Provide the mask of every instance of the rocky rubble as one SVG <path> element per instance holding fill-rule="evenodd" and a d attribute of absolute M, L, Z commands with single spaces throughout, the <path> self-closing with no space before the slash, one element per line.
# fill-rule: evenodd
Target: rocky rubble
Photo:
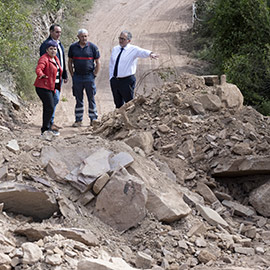
<path fill-rule="evenodd" d="M 234 85 L 226 83 L 226 77 L 182 75 L 173 83 L 167 83 L 160 89 L 153 89 L 150 95 L 138 97 L 121 108 L 103 116 L 98 126 L 64 137 L 42 139 L 26 133 L 24 120 L 10 128 L 2 118 L 0 129 L 1 143 L 0 166 L 0 199 L 2 209 L 1 216 L 0 269 L 84 269 L 126 270 L 130 269 L 207 270 L 213 269 L 241 270 L 270 269 L 269 170 L 269 120 L 250 107 L 243 106 L 243 98 L 239 89 Z M 11 113 L 19 108 L 9 107 Z"/>

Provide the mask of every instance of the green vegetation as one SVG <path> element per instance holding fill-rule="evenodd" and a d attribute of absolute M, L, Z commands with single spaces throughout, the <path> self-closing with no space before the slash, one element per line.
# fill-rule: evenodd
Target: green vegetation
<path fill-rule="evenodd" d="M 61 39 L 67 51 L 69 44 L 74 41 L 74 37 L 76 36 L 77 26 L 84 13 L 91 8 L 93 0 L 47 0 L 43 1 L 39 0 L 1 0 L 0 5 L 0 72 L 6 70 L 12 73 L 16 82 L 16 89 L 19 95 L 25 99 L 31 99 L 36 98 L 33 84 L 36 76 L 35 73 L 35 69 L 39 55 L 37 52 L 40 45 L 43 40 L 37 40 L 36 36 L 33 32 L 35 29 L 32 22 L 33 17 L 41 16 L 46 13 L 56 14 L 60 9 L 64 11 L 62 20 L 60 23 L 62 26 L 63 38 Z M 43 30 L 48 32 L 48 28 Z"/>
<path fill-rule="evenodd" d="M 199 52 L 197 55 L 213 64 L 211 72 L 219 74 L 226 74 L 229 81 L 237 85 L 244 95 L 246 104 L 254 106 L 259 111 L 264 114 L 270 115 L 270 42 L 269 38 L 270 28 L 270 22 L 269 1 L 261 0 L 199 0 L 197 3 L 197 17 L 201 20 L 197 20 L 194 25 L 194 30 L 197 49 Z"/>

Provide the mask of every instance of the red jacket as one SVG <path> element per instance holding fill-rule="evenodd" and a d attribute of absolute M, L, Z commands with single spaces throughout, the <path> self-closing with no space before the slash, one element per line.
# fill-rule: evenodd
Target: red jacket
<path fill-rule="evenodd" d="M 34 84 L 36 87 L 43 88 L 50 90 L 55 91 L 55 83 L 57 72 L 57 68 L 56 64 L 50 56 L 46 53 L 40 57 L 37 65 L 36 70 L 37 77 Z M 62 73 L 63 71 L 60 64 L 59 60 L 56 55 L 54 59 L 55 59 L 60 69 L 60 85 L 61 87 Z M 42 75 L 45 75 L 49 78 L 45 78 L 39 79 Z"/>

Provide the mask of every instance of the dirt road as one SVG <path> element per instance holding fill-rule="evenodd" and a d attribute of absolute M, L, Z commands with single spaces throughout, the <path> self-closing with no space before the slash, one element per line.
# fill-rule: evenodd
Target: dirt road
<path fill-rule="evenodd" d="M 86 28 L 89 32 L 89 40 L 98 46 L 101 54 L 101 71 L 96 79 L 97 91 L 96 99 L 99 116 L 113 110 L 114 108 L 109 82 L 108 68 L 111 49 L 118 44 L 118 37 L 120 32 L 125 29 L 130 31 L 133 35 L 132 43 L 146 49 L 152 50 L 160 55 L 159 60 L 139 59 L 136 76 L 137 80 L 137 84 L 136 93 L 140 93 L 149 92 L 153 86 L 160 86 L 163 82 L 161 79 L 162 73 L 158 75 L 156 70 L 160 68 L 169 67 L 177 74 L 181 72 L 189 72 L 194 73 L 198 67 L 196 61 L 190 59 L 185 51 L 181 47 L 181 38 L 192 25 L 192 6 L 193 0 L 131 0 L 127 1 L 123 0 L 97 0 L 92 10 L 82 19 L 81 28 Z M 74 120 L 74 107 L 75 103 L 74 98 L 71 94 L 71 79 L 68 84 L 64 85 L 61 97 L 68 101 L 61 101 L 57 107 L 56 118 L 56 123 L 60 124 L 65 127 L 70 127 Z M 87 115 L 87 107 L 85 107 L 84 120 L 83 122 L 84 126 L 89 125 L 89 119 Z M 76 40 L 76 32 L 73 39 Z"/>

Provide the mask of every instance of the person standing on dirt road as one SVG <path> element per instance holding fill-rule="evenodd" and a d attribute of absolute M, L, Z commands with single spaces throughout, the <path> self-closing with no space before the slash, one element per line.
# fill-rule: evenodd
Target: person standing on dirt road
<path fill-rule="evenodd" d="M 157 59 L 158 55 L 153 53 L 149 50 L 143 49 L 137 46 L 130 44 L 132 38 L 132 34 L 125 30 L 120 33 L 119 40 L 119 45 L 115 46 L 112 50 L 109 66 L 109 70 L 110 84 L 116 108 L 120 108 L 124 103 L 126 103 L 134 98 L 134 92 L 136 81 L 135 75 L 136 71 L 137 63 L 138 58 L 145 58 L 149 57 L 152 59 Z"/>
<path fill-rule="evenodd" d="M 41 129 L 41 135 L 45 137 L 46 134 L 57 135 L 61 134 L 57 131 L 52 129 L 50 123 L 52 115 L 54 111 L 54 96 L 57 88 L 60 92 L 61 87 L 62 75 L 63 71 L 59 60 L 57 56 L 57 52 L 58 42 L 51 40 L 46 43 L 46 53 L 39 58 L 36 70 L 37 77 L 34 84 L 36 88 L 36 91 L 43 104 L 43 123 Z"/>
<path fill-rule="evenodd" d="M 83 97 L 85 89 L 88 100 L 88 113 L 90 120 L 90 125 L 93 125 L 97 118 L 98 117 L 95 99 L 96 90 L 95 79 L 100 69 L 100 54 L 98 49 L 96 45 L 88 41 L 88 31 L 85 29 L 80 29 L 77 36 L 79 41 L 72 44 L 69 49 L 68 56 L 68 65 L 69 71 L 72 77 L 73 87 L 72 85 L 73 93 L 76 99 L 75 112 L 75 121 L 72 127 L 80 127 L 82 124 L 84 109 Z"/>
<path fill-rule="evenodd" d="M 41 56 L 46 53 L 47 43 L 52 40 L 57 42 L 58 45 L 57 50 L 57 54 L 56 54 L 60 62 L 61 67 L 63 71 L 63 75 L 62 76 L 64 83 L 67 83 L 68 79 L 65 61 L 65 57 L 64 48 L 60 41 L 61 33 L 61 28 L 59 24 L 52 24 L 49 29 L 50 33 L 49 37 L 41 44 L 40 49 L 40 56 Z M 52 131 L 53 130 L 58 131 L 60 127 L 59 127 L 54 123 L 55 113 L 56 107 L 59 102 L 60 98 L 60 89 L 56 89 L 54 96 L 54 109 L 52 117 L 50 121 Z"/>

